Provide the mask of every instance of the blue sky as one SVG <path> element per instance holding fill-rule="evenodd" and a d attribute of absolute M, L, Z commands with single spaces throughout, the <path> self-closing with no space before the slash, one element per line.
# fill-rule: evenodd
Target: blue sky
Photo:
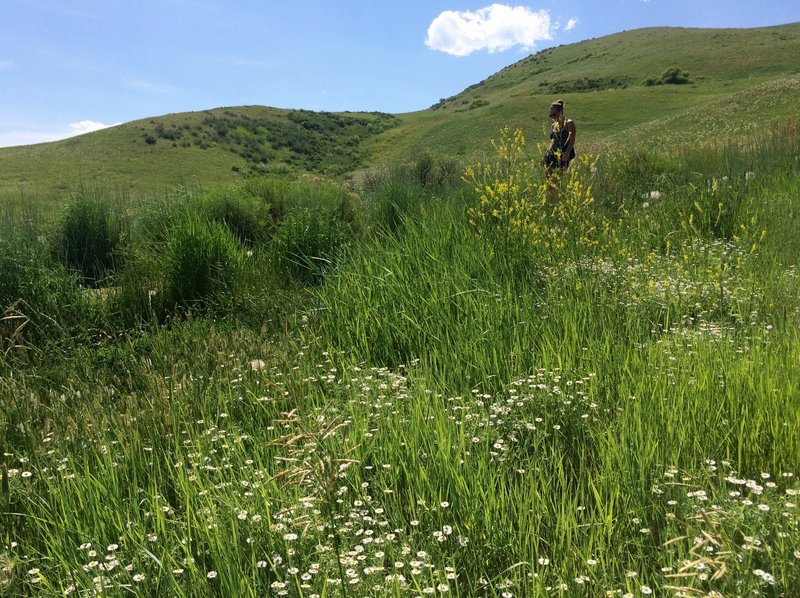
<path fill-rule="evenodd" d="M 218 107 L 256 104 L 309 110 L 409 112 L 426 108 L 540 49 L 647 26 L 716 27 L 757 27 L 800 21 L 800 0 L 578 0 L 546 3 L 536 0 L 514 2 L 413 0 L 382 2 L 375 0 L 3 0 L 0 6 L 0 147 L 59 139 L 138 118 Z"/>

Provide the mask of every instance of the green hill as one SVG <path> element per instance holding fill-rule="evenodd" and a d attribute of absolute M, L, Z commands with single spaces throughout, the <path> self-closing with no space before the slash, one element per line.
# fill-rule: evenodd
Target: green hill
<path fill-rule="evenodd" d="M 695 29 L 653 28 L 630 31 L 538 52 L 428 109 L 406 114 L 319 113 L 252 106 L 219 109 L 154 117 L 59 142 L 0 149 L 0 197 L 52 198 L 79 184 L 95 182 L 124 191 L 141 192 L 178 184 L 228 182 L 246 173 L 307 172 L 340 176 L 384 162 L 402 161 L 423 151 L 463 158 L 484 151 L 501 126 L 521 127 L 535 141 L 547 123 L 546 109 L 552 99 L 564 98 L 568 114 L 579 123 L 579 144 L 600 147 L 608 143 L 651 147 L 726 140 L 797 116 L 800 91 L 800 23 L 759 29 Z M 678 73 L 678 83 L 661 83 L 670 69 Z"/>
<path fill-rule="evenodd" d="M 79 185 L 97 183 L 123 191 L 145 191 L 178 184 L 195 184 L 208 185 L 231 180 L 243 174 L 297 171 L 340 175 L 359 167 L 365 159 L 363 141 L 397 125 L 398 119 L 390 114 L 318 113 L 302 110 L 282 110 L 258 106 L 247 106 L 167 115 L 132 122 L 58 142 L 0 149 L 0 195 L 53 196 Z"/>
<path fill-rule="evenodd" d="M 580 142 L 662 143 L 680 141 L 712 140 L 750 131 L 755 127 L 797 115 L 800 89 L 800 23 L 769 28 L 734 30 L 655 28 L 635 30 L 547 50 L 525 58 L 454 97 L 441 100 L 430 109 L 403 116 L 403 125 L 374 140 L 377 156 L 399 155 L 411 148 L 442 151 L 464 156 L 484 147 L 503 125 L 521 128 L 535 138 L 547 123 L 547 107 L 554 98 L 564 98 L 568 114 L 578 122 Z M 647 79 L 656 80 L 672 66 L 688 72 L 688 84 L 646 85 Z"/>

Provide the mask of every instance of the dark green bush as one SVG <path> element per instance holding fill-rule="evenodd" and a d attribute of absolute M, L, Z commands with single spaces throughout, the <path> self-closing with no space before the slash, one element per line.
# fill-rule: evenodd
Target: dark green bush
<path fill-rule="evenodd" d="M 166 313 L 163 298 L 164 285 L 160 278 L 162 274 L 157 252 L 148 252 L 140 248 L 131 252 L 127 257 L 125 266 L 116 278 L 117 290 L 110 298 L 110 312 L 116 325 L 124 329 L 139 328 L 144 324 L 161 322 Z"/>
<path fill-rule="evenodd" d="M 548 90 L 552 94 L 580 93 L 625 88 L 631 84 L 631 80 L 626 77 L 611 76 L 609 77 L 583 77 L 572 80 L 554 81 L 556 82 L 541 82 L 539 86 Z"/>
<path fill-rule="evenodd" d="M 172 141 L 176 141 L 180 139 L 182 135 L 182 131 L 175 125 L 173 125 L 169 128 L 166 128 L 163 123 L 158 123 L 155 128 L 155 132 L 158 137 L 166 139 Z"/>
<path fill-rule="evenodd" d="M 412 170 L 414 177 L 419 184 L 424 187 L 431 186 L 436 183 L 436 159 L 430 154 L 426 152 L 417 156 Z"/>
<path fill-rule="evenodd" d="M 112 210 L 111 202 L 104 195 L 94 192 L 81 191 L 73 195 L 67 204 L 54 234 L 53 251 L 55 256 L 65 267 L 80 274 L 86 283 L 95 284 L 111 273 L 118 264 L 120 244 L 123 238 L 120 218 Z"/>
<path fill-rule="evenodd" d="M 670 67 L 663 72 L 660 79 L 662 84 L 683 84 L 690 83 L 689 77 L 689 73 L 677 67 Z"/>
<path fill-rule="evenodd" d="M 691 83 L 688 72 L 677 67 L 670 67 L 663 72 L 658 78 L 648 78 L 643 81 L 643 85 L 650 86 L 672 84 L 686 84 Z"/>
<path fill-rule="evenodd" d="M 291 195 L 292 182 L 288 178 L 264 176 L 258 176 L 245 179 L 240 186 L 242 194 L 258 199 L 262 204 L 268 208 L 273 222 L 277 222 L 281 220 L 285 214 L 288 201 Z"/>
<path fill-rule="evenodd" d="M 412 179 L 420 186 L 430 191 L 445 191 L 460 183 L 460 177 L 463 171 L 463 167 L 455 161 L 449 158 L 438 156 L 434 156 L 427 152 L 423 152 L 417 156 L 411 168 Z"/>
<path fill-rule="evenodd" d="M 331 215 L 353 227 L 357 219 L 357 211 L 354 206 L 354 196 L 342 185 L 335 182 L 312 178 L 302 178 L 295 180 L 277 176 L 264 176 L 247 179 L 238 188 L 238 193 L 256 198 L 267 207 L 274 226 L 279 226 L 283 219 L 293 210 L 299 208 L 307 208 L 311 210 L 320 210 Z"/>

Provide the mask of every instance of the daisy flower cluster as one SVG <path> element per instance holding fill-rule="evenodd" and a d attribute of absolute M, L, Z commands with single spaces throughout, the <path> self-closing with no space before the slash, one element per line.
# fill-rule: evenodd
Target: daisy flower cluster
<path fill-rule="evenodd" d="M 730 462 L 707 459 L 703 471 L 694 475 L 674 467 L 668 467 L 651 490 L 663 509 L 663 520 L 657 524 L 664 529 L 660 552 L 664 587 L 673 591 L 674 595 L 684 597 L 699 595 L 791 595 L 792 589 L 800 586 L 800 513 L 797 507 L 800 483 L 794 472 L 787 471 L 776 475 L 764 471 L 754 476 L 740 476 L 732 467 Z"/>

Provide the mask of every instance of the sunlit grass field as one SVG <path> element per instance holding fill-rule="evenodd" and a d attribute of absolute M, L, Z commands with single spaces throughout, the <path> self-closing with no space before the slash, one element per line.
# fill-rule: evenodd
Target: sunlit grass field
<path fill-rule="evenodd" d="M 320 179 L 256 178 L 211 191 L 186 187 L 138 202 L 94 187 L 75 192 L 56 219 L 9 201 L 2 215 L 0 359 L 0 594 L 27 596 L 743 596 L 796 596 L 800 590 L 800 354 L 799 209 L 800 134 L 790 122 L 778 143 L 769 135 L 712 150 L 606 153 L 573 165 L 549 203 L 536 149 L 503 133 L 483 164 L 461 165 L 426 154 L 408 167 L 373 171 L 354 190 Z"/>

